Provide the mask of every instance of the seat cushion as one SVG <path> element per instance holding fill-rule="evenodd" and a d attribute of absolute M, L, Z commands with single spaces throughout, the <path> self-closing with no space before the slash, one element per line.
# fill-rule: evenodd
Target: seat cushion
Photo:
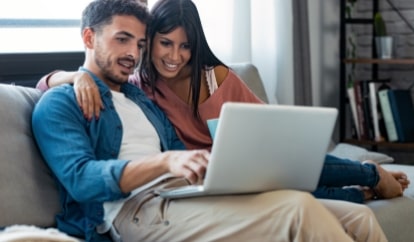
<path fill-rule="evenodd" d="M 15 224 L 29 224 L 43 227 L 55 225 L 54 218 L 55 214 L 59 211 L 59 201 L 57 188 L 51 172 L 43 160 L 34 141 L 31 128 L 31 114 L 34 106 L 41 95 L 40 91 L 33 88 L 0 84 L 0 202 L 0 227 L 4 227 Z"/>

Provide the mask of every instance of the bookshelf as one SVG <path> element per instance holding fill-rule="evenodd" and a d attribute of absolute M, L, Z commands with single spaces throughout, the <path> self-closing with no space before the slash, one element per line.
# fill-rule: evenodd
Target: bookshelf
<path fill-rule="evenodd" d="M 414 143 L 405 143 L 367 140 L 363 140 L 350 137 L 349 123 L 348 125 L 347 122 L 352 122 L 352 118 L 347 117 L 353 113 L 347 112 L 350 105 L 347 92 L 348 83 L 347 82 L 347 65 L 367 64 L 371 65 L 371 82 L 383 82 L 383 80 L 379 80 L 378 75 L 379 71 L 378 69 L 379 65 L 414 65 L 414 59 L 404 59 L 400 58 L 386 59 L 378 59 L 376 54 L 374 36 L 372 36 L 372 44 L 371 57 L 363 58 L 349 58 L 346 56 L 347 46 L 347 26 L 356 24 L 361 25 L 368 25 L 372 26 L 372 33 L 374 33 L 374 16 L 379 10 L 379 1 L 372 0 L 372 14 L 370 18 L 350 18 L 346 16 L 346 6 L 347 0 L 341 0 L 340 5 L 340 63 L 339 108 L 339 138 L 340 142 L 344 142 L 366 147 L 373 150 L 377 150 L 382 148 L 389 149 L 406 150 L 404 151 L 414 150 Z"/>
<path fill-rule="evenodd" d="M 414 66 L 414 59 L 380 59 L 362 58 L 359 58 L 355 59 L 345 59 L 342 61 L 346 64 L 353 64 L 351 63 L 360 64 L 403 64 L 408 65 L 413 64 Z"/>

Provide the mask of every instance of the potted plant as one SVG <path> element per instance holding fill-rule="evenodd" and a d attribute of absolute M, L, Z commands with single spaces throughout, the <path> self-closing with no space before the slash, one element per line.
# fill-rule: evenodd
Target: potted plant
<path fill-rule="evenodd" d="M 392 58 L 393 40 L 392 36 L 388 35 L 386 26 L 381 14 L 377 12 L 374 17 L 374 21 L 375 41 L 376 49 L 377 53 L 377 57 L 383 59 L 387 59 Z"/>

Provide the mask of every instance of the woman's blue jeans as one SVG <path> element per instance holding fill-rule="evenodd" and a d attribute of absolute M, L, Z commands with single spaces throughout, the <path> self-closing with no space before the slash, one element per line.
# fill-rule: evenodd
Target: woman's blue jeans
<path fill-rule="evenodd" d="M 364 203 L 364 193 L 360 189 L 353 187 L 346 187 L 349 186 L 356 186 L 354 185 L 364 186 L 372 188 L 376 186 L 379 180 L 379 174 L 374 164 L 367 163 L 363 164 L 358 161 L 354 161 L 347 159 L 343 159 L 330 155 L 326 155 L 324 164 L 317 189 L 312 194 L 317 198 L 342 200 L 359 203 Z"/>

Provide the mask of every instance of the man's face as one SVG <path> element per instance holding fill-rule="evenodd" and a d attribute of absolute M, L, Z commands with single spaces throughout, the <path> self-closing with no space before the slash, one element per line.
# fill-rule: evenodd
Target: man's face
<path fill-rule="evenodd" d="M 133 16 L 114 16 L 111 24 L 103 26 L 101 31 L 94 32 L 93 45 L 93 49 L 91 52 L 91 58 L 93 58 L 93 63 L 90 63 L 93 69 L 91 70 L 96 74 L 113 90 L 119 90 L 121 84 L 127 82 L 129 76 L 133 71 L 139 61 L 140 51 L 141 47 L 145 46 L 145 30 L 146 26 Z"/>

